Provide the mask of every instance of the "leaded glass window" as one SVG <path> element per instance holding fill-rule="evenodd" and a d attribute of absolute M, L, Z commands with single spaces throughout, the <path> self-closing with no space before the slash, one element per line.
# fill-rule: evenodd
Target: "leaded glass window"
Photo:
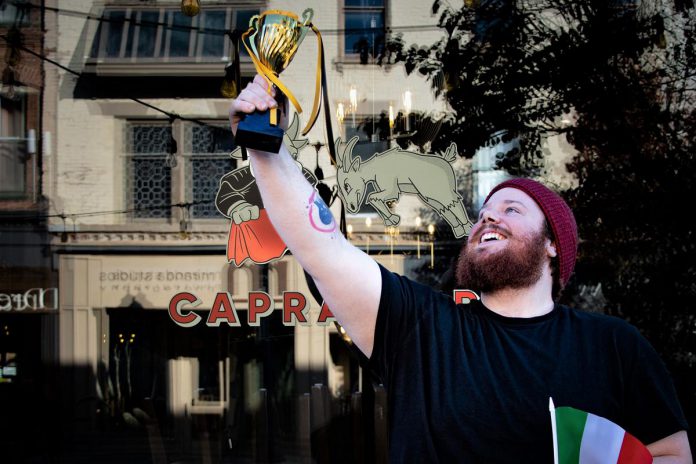
<path fill-rule="evenodd" d="M 188 196 L 194 204 L 191 208 L 191 214 L 193 218 L 222 218 L 215 206 L 214 201 L 221 177 L 235 168 L 236 162 L 228 155 L 235 147 L 232 134 L 227 126 L 207 126 L 193 124 L 186 126 L 186 139 L 190 141 L 189 172 L 186 183 Z"/>
<path fill-rule="evenodd" d="M 171 217 L 172 189 L 172 180 L 171 169 L 165 163 L 172 133 L 171 124 L 164 125 L 141 123 L 130 123 L 127 127 L 128 167 L 128 189 L 130 207 L 134 210 L 132 216 L 136 218 L 167 218 Z"/>

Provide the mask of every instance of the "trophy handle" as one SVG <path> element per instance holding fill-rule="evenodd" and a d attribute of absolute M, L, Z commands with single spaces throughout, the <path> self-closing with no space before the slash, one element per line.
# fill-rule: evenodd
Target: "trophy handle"
<path fill-rule="evenodd" d="M 313 18 L 313 9 L 309 8 L 308 8 L 302 13 L 303 25 L 304 26 L 308 26 Z"/>
<path fill-rule="evenodd" d="M 255 38 L 258 32 L 258 23 L 260 19 L 260 15 L 255 15 L 250 18 L 249 23 L 249 28 L 246 33 L 242 35 L 242 41 L 249 50 L 250 48 L 250 54 L 258 55 L 256 47 L 256 42 Z M 250 34 L 251 30 L 254 32 Z M 245 43 L 245 38 L 247 43 L 249 44 Z"/>

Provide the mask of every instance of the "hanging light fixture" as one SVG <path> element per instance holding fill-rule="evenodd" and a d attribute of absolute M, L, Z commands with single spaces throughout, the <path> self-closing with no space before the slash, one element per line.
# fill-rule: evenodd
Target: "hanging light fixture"
<path fill-rule="evenodd" d="M 222 83 L 220 89 L 221 95 L 226 98 L 236 98 L 239 92 L 236 82 L 235 63 L 231 62 L 225 66 L 225 75 Z"/>
<path fill-rule="evenodd" d="M 169 142 L 168 147 L 168 152 L 165 161 L 165 165 L 170 168 L 175 168 L 178 163 L 176 157 L 178 150 L 178 144 L 173 134 L 174 130 L 173 119 L 172 121 L 172 125 L 171 129 Z"/>
<path fill-rule="evenodd" d="M 5 60 L 8 66 L 16 67 L 21 61 L 21 54 L 19 48 L 13 46 L 7 47 Z"/>
<path fill-rule="evenodd" d="M 221 95 L 226 98 L 236 98 L 241 90 L 241 82 L 240 57 L 239 53 L 240 45 L 240 40 L 241 34 L 239 30 L 235 29 L 226 34 L 231 41 L 232 55 L 230 60 L 225 67 L 225 74 L 220 89 Z"/>
<path fill-rule="evenodd" d="M 22 57 L 20 51 L 23 45 L 23 35 L 16 27 L 12 27 L 7 33 L 6 39 L 7 45 L 6 53 L 4 58 L 6 66 L 2 73 L 2 84 L 0 88 L 0 93 L 5 98 L 13 100 L 17 98 L 17 85 L 19 84 L 15 68 L 20 64 Z"/>
<path fill-rule="evenodd" d="M 23 46 L 24 37 L 20 30 L 16 27 L 13 27 L 7 31 L 6 38 L 7 47 L 5 57 L 6 64 L 11 67 L 15 67 L 21 63 L 21 53 L 20 51 Z"/>
<path fill-rule="evenodd" d="M 200 0 L 182 0 L 181 5 L 181 10 L 184 15 L 191 17 L 198 15 L 200 11 Z"/>
<path fill-rule="evenodd" d="M 16 99 L 17 95 L 16 88 L 17 81 L 16 80 L 15 72 L 12 68 L 8 66 L 3 70 L 2 75 L 2 79 L 0 89 L 0 94 L 4 97 L 8 99 L 12 100 Z"/>

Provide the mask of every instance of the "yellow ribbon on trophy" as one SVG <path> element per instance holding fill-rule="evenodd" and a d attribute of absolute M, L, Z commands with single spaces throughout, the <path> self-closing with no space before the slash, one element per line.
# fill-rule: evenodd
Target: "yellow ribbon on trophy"
<path fill-rule="evenodd" d="M 252 38 L 259 31 L 252 26 L 248 30 L 242 34 L 242 41 L 258 73 L 268 81 L 269 85 L 273 84 L 287 97 L 296 109 L 298 113 L 302 113 L 302 107 L 292 93 L 279 79 L 275 71 L 265 64 L 259 59 L 255 44 L 251 40 L 249 46 L 247 43 L 253 31 Z M 317 37 L 318 43 L 318 56 L 316 74 L 315 94 L 312 111 L 309 119 L 305 127 L 302 131 L 302 135 L 306 135 L 311 129 L 315 123 L 318 116 L 321 97 L 321 87 L 322 69 L 321 65 L 323 57 L 322 37 L 318 29 L 311 22 L 303 24 L 303 27 L 310 27 Z M 297 15 L 291 12 L 279 10 L 268 10 L 252 18 L 250 23 L 258 22 L 262 17 L 271 14 L 275 14 L 287 16 L 293 19 L 299 23 L 300 19 Z M 285 52 L 288 57 L 285 61 L 286 66 L 298 47 L 299 41 L 289 50 Z M 276 51 L 280 46 L 279 37 L 276 37 L 274 41 L 268 48 Z"/>

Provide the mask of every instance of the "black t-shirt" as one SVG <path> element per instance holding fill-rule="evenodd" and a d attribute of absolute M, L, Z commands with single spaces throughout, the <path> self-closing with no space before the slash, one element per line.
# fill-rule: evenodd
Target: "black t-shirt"
<path fill-rule="evenodd" d="M 604 417 L 620 425 L 646 445 L 687 428 L 670 376 L 655 351 L 633 326 L 617 318 L 578 311 L 558 305 L 548 314 L 532 318 L 511 318 L 498 315 L 476 301 L 466 305 L 456 305 L 451 298 L 380 267 L 383 283 L 370 366 L 383 381 L 388 392 L 390 429 L 390 462 L 540 463 L 553 463 L 552 431 L 548 405 L 550 396 L 557 407 L 569 406 Z"/>

